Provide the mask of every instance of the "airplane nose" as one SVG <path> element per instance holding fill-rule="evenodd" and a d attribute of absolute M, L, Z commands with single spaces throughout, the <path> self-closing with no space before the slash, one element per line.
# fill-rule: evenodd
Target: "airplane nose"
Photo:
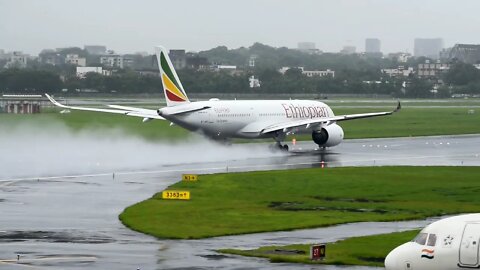
<path fill-rule="evenodd" d="M 396 258 L 395 257 L 393 253 L 394 253 L 393 251 L 389 253 L 385 259 L 384 265 L 385 263 L 385 269 L 388 270 L 397 270 Z"/>

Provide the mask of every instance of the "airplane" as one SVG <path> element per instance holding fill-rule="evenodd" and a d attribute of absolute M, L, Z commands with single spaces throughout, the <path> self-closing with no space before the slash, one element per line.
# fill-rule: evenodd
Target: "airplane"
<path fill-rule="evenodd" d="M 411 270 L 415 269 L 426 270 L 443 270 L 466 269 L 480 269 L 479 249 L 480 241 L 480 214 L 476 214 L 468 214 L 451 217 L 440 220 L 433 223 L 424 228 L 415 238 L 415 239 L 396 248 L 388 254 L 385 260 L 385 266 L 386 270 Z"/>
<path fill-rule="evenodd" d="M 336 122 L 356 119 L 389 115 L 401 109 L 400 101 L 394 111 L 341 115 L 335 116 L 331 108 L 323 102 L 311 100 L 221 100 L 214 98 L 207 101 L 201 101 L 191 102 L 188 98 L 185 90 L 172 64 L 167 51 L 164 47 L 158 46 L 155 51 L 167 106 L 157 110 L 115 105 L 108 105 L 109 109 L 70 106 L 64 105 L 56 101 L 50 95 L 45 94 L 50 101 L 57 106 L 68 109 L 121 114 L 128 116 L 142 117 L 144 122 L 154 119 L 167 121 L 191 131 L 198 132 L 214 140 L 225 141 L 234 138 L 256 139 L 261 138 L 273 138 L 276 142 L 276 146 L 280 149 L 288 151 L 288 145 L 281 145 L 288 134 L 311 133 L 313 141 L 322 148 L 336 146 L 342 142 L 344 135 L 343 129 Z"/>

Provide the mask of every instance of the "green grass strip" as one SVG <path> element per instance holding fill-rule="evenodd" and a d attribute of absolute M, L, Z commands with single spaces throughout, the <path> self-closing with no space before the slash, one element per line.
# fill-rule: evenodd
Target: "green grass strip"
<path fill-rule="evenodd" d="M 310 260 L 310 245 L 267 246 L 252 250 L 223 249 L 218 251 L 222 253 L 246 256 L 267 258 L 272 262 L 284 262 L 293 263 L 316 264 L 349 265 L 374 266 L 383 267 L 385 258 L 391 250 L 400 245 L 411 240 L 419 232 L 417 230 L 387 234 L 351 238 L 333 243 L 326 244 L 326 256 L 324 260 Z"/>
<path fill-rule="evenodd" d="M 160 192 L 149 199 L 129 207 L 120 215 L 121 221 L 127 226 L 135 230 L 161 238 L 179 238 L 186 239 L 260 232 L 288 230 L 328 226 L 345 223 L 367 221 L 386 221 L 420 219 L 431 216 L 480 211 L 480 202 L 479 167 L 349 167 L 345 168 L 306 169 L 279 171 L 202 175 L 198 182 L 179 182 L 173 185 L 172 189 L 187 190 L 191 191 L 191 201 L 169 201 L 161 199 Z"/>

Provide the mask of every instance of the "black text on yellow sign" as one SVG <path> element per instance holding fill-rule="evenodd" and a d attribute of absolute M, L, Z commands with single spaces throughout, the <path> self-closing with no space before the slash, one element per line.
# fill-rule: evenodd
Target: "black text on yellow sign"
<path fill-rule="evenodd" d="M 162 199 L 183 200 L 190 200 L 190 192 L 188 191 L 169 190 L 168 190 L 166 190 L 162 192 Z"/>
<path fill-rule="evenodd" d="M 198 175 L 194 174 L 183 174 L 182 176 L 182 180 L 185 181 L 198 181 Z"/>

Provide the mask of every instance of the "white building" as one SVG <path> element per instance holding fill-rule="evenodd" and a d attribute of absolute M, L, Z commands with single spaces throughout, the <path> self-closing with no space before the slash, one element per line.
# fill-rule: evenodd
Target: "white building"
<path fill-rule="evenodd" d="M 65 62 L 66 64 L 70 64 L 78 66 L 85 67 L 86 65 L 86 58 L 82 58 L 77 54 L 67 54 L 65 58 Z"/>
<path fill-rule="evenodd" d="M 105 66 L 110 67 L 119 68 L 123 68 L 124 66 L 123 56 L 115 54 L 107 54 L 109 55 L 104 55 L 100 57 L 100 63 Z"/>
<path fill-rule="evenodd" d="M 260 81 L 252 75 L 253 76 L 249 77 L 249 87 L 252 88 L 259 88 L 261 85 Z"/>
<path fill-rule="evenodd" d="M 320 77 L 331 76 L 333 79 L 335 75 L 335 72 L 329 69 L 326 70 L 322 71 L 308 71 L 306 70 L 302 71 L 302 74 L 306 75 L 308 77 Z"/>
<path fill-rule="evenodd" d="M 302 74 L 308 77 L 320 77 L 331 76 L 333 79 L 335 76 L 335 71 L 329 69 L 325 70 L 315 70 L 313 71 L 305 70 L 304 67 L 297 67 L 295 68 L 301 70 Z M 283 68 L 279 69 L 279 72 L 284 75 L 291 67 L 281 67 Z"/>
<path fill-rule="evenodd" d="M 408 77 L 409 75 L 414 73 L 414 69 L 411 67 L 406 68 L 403 66 L 399 66 L 398 68 L 390 69 L 382 69 L 381 72 L 389 76 L 390 77 Z"/>
<path fill-rule="evenodd" d="M 409 53 L 401 52 L 397 52 L 399 53 L 392 53 L 388 54 L 388 58 L 397 60 L 397 61 L 401 63 L 406 63 L 411 57 L 412 59 L 412 55 Z"/>
<path fill-rule="evenodd" d="M 26 68 L 28 59 L 30 57 L 26 54 L 21 53 L 23 52 L 17 51 L 13 51 L 8 58 L 8 62 L 5 64 L 5 68 Z"/>
<path fill-rule="evenodd" d="M 92 73 L 97 73 L 105 76 L 109 76 L 111 75 L 111 71 L 105 70 L 104 71 L 102 67 L 77 67 L 76 70 L 76 75 L 77 77 L 82 79 L 86 78 L 87 73 L 94 72 Z"/>
<path fill-rule="evenodd" d="M 418 68 L 417 75 L 420 77 L 435 77 L 442 73 L 446 72 L 450 69 L 450 65 L 446 63 L 441 63 L 438 59 L 435 63 L 428 61 L 430 60 L 426 60 L 424 64 L 418 64 Z"/>
<path fill-rule="evenodd" d="M 236 70 L 237 68 L 237 66 L 233 65 L 216 65 L 214 66 L 213 67 L 213 68 L 219 71 L 220 70 Z"/>

